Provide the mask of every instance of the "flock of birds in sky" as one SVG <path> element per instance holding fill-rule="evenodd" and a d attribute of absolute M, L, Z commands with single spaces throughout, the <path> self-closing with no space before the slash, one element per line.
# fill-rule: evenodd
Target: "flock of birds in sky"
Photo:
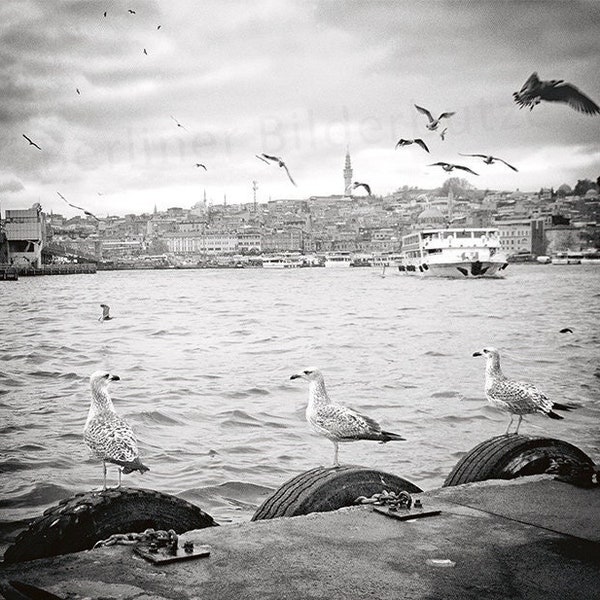
<path fill-rule="evenodd" d="M 94 457 L 102 460 L 104 471 L 104 489 L 106 489 L 107 463 L 116 464 L 119 470 L 119 486 L 121 483 L 121 474 L 136 471 L 143 473 L 150 469 L 140 461 L 136 437 L 129 423 L 117 414 L 108 391 L 109 383 L 120 380 L 118 376 L 102 371 L 96 371 L 90 376 L 91 404 L 84 430 L 84 441 Z M 308 404 L 306 410 L 306 420 L 314 432 L 332 441 L 334 448 L 333 467 L 339 467 L 338 452 L 340 443 L 368 440 L 384 443 L 391 441 L 407 441 L 400 435 L 383 429 L 377 421 L 344 405 L 332 402 L 327 392 L 323 373 L 315 368 L 309 368 L 291 376 L 290 380 L 303 379 L 309 382 Z M 486 357 L 485 376 L 485 396 L 490 405 L 511 415 L 505 434 L 508 435 L 515 417 L 519 419 L 513 434 L 518 433 L 524 415 L 538 413 L 557 420 L 564 418 L 555 411 L 569 411 L 575 409 L 576 405 L 553 402 L 533 384 L 507 378 L 500 368 L 500 352 L 491 346 L 472 354 Z M 101 304 L 102 314 L 98 320 L 105 321 L 112 319 L 109 305 Z M 574 333 L 570 327 L 560 329 L 561 334 Z"/>
<path fill-rule="evenodd" d="M 531 110 L 542 101 L 566 103 L 575 110 L 590 115 L 600 114 L 600 108 L 596 103 L 574 86 L 561 80 L 541 81 L 534 71 L 519 91 L 513 93 L 513 98 L 520 108 L 527 107 Z M 437 132 L 443 122 L 451 118 L 456 112 L 442 112 L 436 119 L 427 108 L 415 105 L 416 110 L 427 117 L 426 129 L 431 132 Z M 296 184 L 285 161 L 280 157 L 263 153 L 254 155 L 260 160 L 269 165 L 275 164 L 284 170 L 290 182 L 295 186 Z M 481 158 L 487 166 L 499 161 L 514 171 L 519 170 L 501 158 L 489 154 L 473 153 L 466 154 L 458 153 L 462 156 Z M 451 172 L 456 169 L 475 175 L 479 175 L 474 170 L 467 166 L 445 161 L 440 161 L 427 165 L 440 167 L 447 172 Z M 401 138 L 396 144 L 395 149 L 416 144 L 429 154 L 429 148 L 422 138 L 408 139 Z M 372 196 L 372 189 L 369 183 L 355 181 L 345 190 L 347 194 L 362 187 L 368 195 Z M 61 198 L 71 206 L 100 221 L 101 220 L 89 211 L 67 201 L 60 193 Z M 41 151 L 43 149 L 27 135 L 22 134 L 29 145 Z M 170 115 L 177 127 L 189 132 L 174 116 Z M 445 140 L 447 128 L 443 128 L 439 133 L 441 140 Z M 195 167 L 208 170 L 204 163 L 195 163 Z M 136 10 L 128 9 L 129 15 L 136 15 Z M 147 48 L 143 48 L 143 54 L 148 56 Z M 76 94 L 81 95 L 80 89 L 76 86 Z M 108 18 L 108 10 L 103 13 L 104 18 Z M 160 30 L 162 25 L 158 25 L 155 29 Z"/>

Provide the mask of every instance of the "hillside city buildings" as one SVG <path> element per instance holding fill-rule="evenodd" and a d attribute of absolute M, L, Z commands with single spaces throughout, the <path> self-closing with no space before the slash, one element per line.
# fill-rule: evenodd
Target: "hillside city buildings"
<path fill-rule="evenodd" d="M 141 215 L 109 216 L 98 221 L 90 217 L 67 218 L 55 213 L 45 214 L 37 203 L 27 210 L 6 210 L 0 231 L 0 262 L 39 265 L 44 259 L 44 246 L 49 260 L 64 260 L 71 255 L 107 262 L 135 262 L 158 256 L 183 265 L 214 261 L 220 257 L 243 256 L 249 257 L 282 252 L 322 253 L 338 251 L 366 254 L 380 254 L 400 251 L 402 237 L 418 227 L 495 227 L 499 229 L 502 247 L 511 257 L 549 255 L 563 251 L 578 251 L 600 247 L 600 198 L 595 183 L 583 195 L 576 195 L 565 185 L 556 190 L 543 189 L 535 193 L 487 191 L 472 189 L 457 178 L 449 179 L 440 190 L 424 190 L 405 186 L 386 196 L 349 195 L 346 191 L 352 181 L 351 157 L 347 151 L 343 171 L 344 192 L 338 195 L 314 196 L 304 199 L 276 199 L 261 203 L 255 200 L 242 204 L 214 204 L 205 197 L 190 208 L 174 207 Z M 258 185 L 253 182 L 254 199 Z"/>

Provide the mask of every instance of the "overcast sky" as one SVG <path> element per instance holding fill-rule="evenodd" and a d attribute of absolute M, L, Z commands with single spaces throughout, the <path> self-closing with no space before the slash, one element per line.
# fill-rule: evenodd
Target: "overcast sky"
<path fill-rule="evenodd" d="M 79 213 L 62 202 L 56 192 L 100 215 L 149 212 L 171 206 L 189 207 L 206 195 L 215 203 L 252 201 L 252 180 L 258 181 L 258 201 L 343 193 L 343 170 L 346 145 L 350 148 L 355 180 L 369 183 L 375 194 L 387 194 L 406 184 L 437 188 L 449 175 L 429 162 L 444 161 L 468 165 L 481 176 L 466 175 L 478 188 L 533 190 L 600 176 L 600 117 L 586 116 L 563 104 L 541 104 L 532 111 L 518 109 L 511 96 L 535 70 L 542 79 L 565 79 L 600 103 L 600 2 L 556 1 L 350 1 L 258 0 L 254 1 L 130 0 L 2 0 L 0 7 L 1 136 L 0 195 L 1 208 L 26 208 L 39 201 L 45 209 L 71 216 Z M 415 110 L 415 102 L 437 114 L 453 110 L 445 141 L 425 128 L 426 118 Z M 294 187 L 280 168 L 260 162 L 254 155 L 263 152 L 282 156 L 299 186 Z M 517 174 L 500 163 L 489 166 L 457 153 L 493 153 L 519 168 Z M 394 150 L 395 142 L 400 138 L 423 137 L 432 154 L 414 145 Z M 43 150 L 28 145 L 23 133 Z"/>

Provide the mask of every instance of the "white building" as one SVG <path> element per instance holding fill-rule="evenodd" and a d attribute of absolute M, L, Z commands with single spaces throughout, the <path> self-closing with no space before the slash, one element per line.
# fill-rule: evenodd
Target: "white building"
<path fill-rule="evenodd" d="M 21 210 L 5 210 L 5 232 L 8 244 L 8 258 L 10 263 L 19 266 L 41 268 L 41 253 L 43 246 L 45 234 L 45 222 L 40 203 L 34 203 L 31 209 Z"/>

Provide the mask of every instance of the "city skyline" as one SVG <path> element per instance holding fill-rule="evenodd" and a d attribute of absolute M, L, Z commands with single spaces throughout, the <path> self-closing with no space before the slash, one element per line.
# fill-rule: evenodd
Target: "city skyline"
<path fill-rule="evenodd" d="M 4 131 L 0 183 L 2 209 L 26 208 L 38 200 L 46 210 L 76 216 L 56 193 L 98 215 L 152 212 L 154 207 L 189 206 L 202 199 L 204 191 L 217 203 L 239 204 L 253 201 L 252 181 L 258 181 L 258 201 L 343 193 L 344 156 L 349 146 L 355 180 L 369 183 L 375 195 L 386 195 L 405 185 L 436 189 L 451 175 L 429 165 L 438 161 L 461 163 L 480 174 L 465 176 L 476 188 L 531 191 L 600 175 L 600 118 L 580 114 L 565 104 L 542 103 L 531 111 L 518 109 L 511 96 L 534 70 L 544 79 L 565 79 L 599 102 L 600 43 L 596 34 L 600 18 L 600 4 L 592 2 L 471 3 L 467 2 L 260 2 L 249 9 L 244 3 L 165 3 L 161 2 L 48 2 L 4 2 L 0 8 L 4 60 L 0 70 L 8 83 L 0 96 Z M 417 103 L 437 115 L 446 110 L 456 113 L 442 125 L 448 129 L 445 139 L 425 128 L 426 118 L 413 107 Z M 297 184 L 296 188 L 276 164 L 267 165 L 255 156 L 263 152 L 283 157 Z M 488 165 L 458 153 L 490 153 L 518 167 L 517 173 L 500 164 Z M 399 138 L 424 138 L 431 154 L 415 145 L 394 149 Z M 31 146 L 22 136 L 27 136 L 42 149 Z"/>

